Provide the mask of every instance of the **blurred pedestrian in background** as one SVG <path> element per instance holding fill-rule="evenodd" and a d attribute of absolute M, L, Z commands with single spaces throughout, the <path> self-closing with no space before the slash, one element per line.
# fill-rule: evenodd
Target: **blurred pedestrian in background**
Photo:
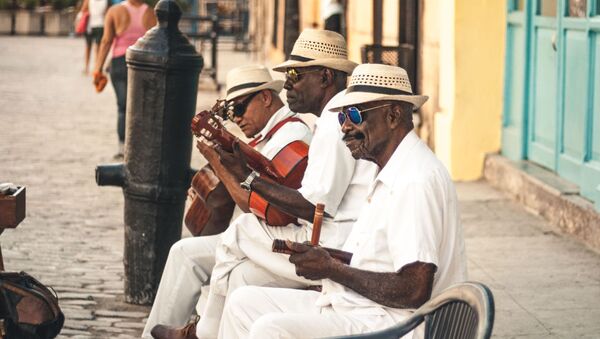
<path fill-rule="evenodd" d="M 324 29 L 336 32 L 344 35 L 342 27 L 342 17 L 344 10 L 342 5 L 339 0 L 321 0 L 321 16 L 324 22 Z"/>
<path fill-rule="evenodd" d="M 123 147 L 125 139 L 125 122 L 127 87 L 127 68 L 125 60 L 125 55 L 127 48 L 135 43 L 150 28 L 156 25 L 156 18 L 153 9 L 141 0 L 127 0 L 109 8 L 104 23 L 104 32 L 93 72 L 94 79 L 93 83 L 98 91 L 102 90 L 106 78 L 103 72 L 103 67 L 109 52 L 112 46 L 112 58 L 110 66 L 110 77 L 117 97 L 118 115 L 117 129 L 119 144 L 118 152 L 114 155 L 117 159 L 123 157 Z"/>
<path fill-rule="evenodd" d="M 87 27 L 85 28 L 84 35 L 86 44 L 85 49 L 85 67 L 83 73 L 88 75 L 89 71 L 89 65 L 93 47 L 95 44 L 95 51 L 94 56 L 97 56 L 101 39 L 103 34 L 104 19 L 108 7 L 112 5 L 111 0 L 84 0 L 77 18 L 82 18 L 86 11 L 89 15 L 87 19 Z"/>

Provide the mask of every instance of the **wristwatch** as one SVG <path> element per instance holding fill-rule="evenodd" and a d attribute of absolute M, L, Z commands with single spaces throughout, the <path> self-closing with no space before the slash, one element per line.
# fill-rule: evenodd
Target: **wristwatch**
<path fill-rule="evenodd" d="M 256 178 L 261 176 L 260 175 L 258 172 L 254 171 L 252 171 L 244 181 L 240 183 L 240 185 L 243 189 L 247 191 L 251 191 L 252 190 L 251 185 Z"/>

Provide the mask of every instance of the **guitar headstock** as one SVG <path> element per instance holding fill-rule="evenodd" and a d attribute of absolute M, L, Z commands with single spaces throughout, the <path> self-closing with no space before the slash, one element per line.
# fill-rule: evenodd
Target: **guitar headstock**
<path fill-rule="evenodd" d="M 221 135 L 224 128 L 222 123 L 222 119 L 216 115 L 209 111 L 204 110 L 196 114 L 192 120 L 191 124 L 191 128 L 193 133 L 196 137 L 204 137 L 204 138 L 212 141 L 216 138 Z"/>
<path fill-rule="evenodd" d="M 226 100 L 217 100 L 215 104 L 213 106 L 210 111 L 214 114 L 220 117 L 224 120 L 227 120 L 227 104 Z"/>

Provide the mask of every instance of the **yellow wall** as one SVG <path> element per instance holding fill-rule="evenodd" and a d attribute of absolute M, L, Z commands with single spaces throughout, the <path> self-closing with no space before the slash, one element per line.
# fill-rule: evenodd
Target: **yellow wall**
<path fill-rule="evenodd" d="M 503 80 L 505 41 L 506 5 L 504 1 L 490 0 L 473 1 L 469 0 L 456 0 L 455 5 L 455 34 L 454 39 L 455 79 L 454 109 L 450 135 L 451 141 L 451 174 L 455 180 L 473 180 L 481 177 L 485 153 L 498 151 L 500 147 L 501 123 L 503 99 Z"/>

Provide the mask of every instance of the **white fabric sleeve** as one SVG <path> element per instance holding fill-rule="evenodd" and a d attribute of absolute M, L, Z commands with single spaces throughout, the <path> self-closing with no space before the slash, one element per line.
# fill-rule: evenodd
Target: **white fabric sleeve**
<path fill-rule="evenodd" d="M 393 267 L 396 272 L 406 265 L 418 261 L 438 265 L 438 248 L 443 235 L 443 194 L 439 189 L 435 189 L 437 178 L 432 174 L 424 181 L 413 182 L 399 190 L 395 190 L 391 199 L 393 205 L 388 206 L 391 217 L 387 218 L 388 246 L 393 259 Z"/>

